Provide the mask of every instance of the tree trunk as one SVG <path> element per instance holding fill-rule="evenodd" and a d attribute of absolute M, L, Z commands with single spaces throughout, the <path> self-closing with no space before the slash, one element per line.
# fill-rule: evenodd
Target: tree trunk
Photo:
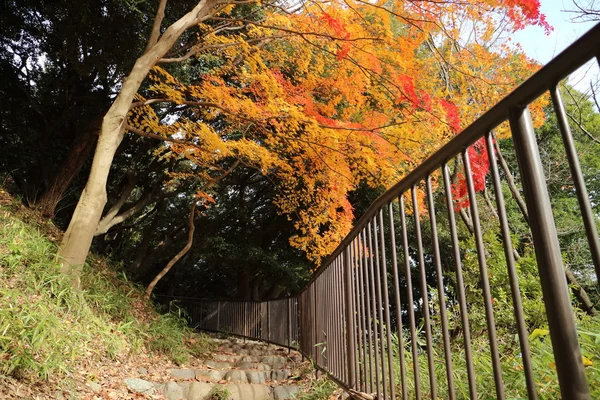
<path fill-rule="evenodd" d="M 86 130 L 76 137 L 64 161 L 49 187 L 47 189 L 37 202 L 36 207 L 41 211 L 43 215 L 50 218 L 54 217 L 55 211 L 58 204 L 63 197 L 66 191 L 83 166 L 97 142 L 101 119 L 98 118 L 91 122 Z"/>
<path fill-rule="evenodd" d="M 192 245 L 193 241 L 194 234 L 195 228 L 194 223 L 194 219 L 197 200 L 194 198 L 190 214 L 189 221 L 189 228 L 188 239 L 186 244 L 182 250 L 174 257 L 170 261 L 152 281 L 148 286 L 145 292 L 147 298 L 149 299 L 156 285 L 170 270 L 190 249 Z"/>
<path fill-rule="evenodd" d="M 565 268 L 565 272 L 568 284 L 577 300 L 578 300 L 582 308 L 588 315 L 593 316 L 597 316 L 598 312 L 595 308 L 587 293 L 581 286 L 574 275 L 571 270 Z"/>
<path fill-rule="evenodd" d="M 202 21 L 211 12 L 216 0 L 201 0 L 191 11 L 170 26 L 153 46 L 148 49 L 146 53 L 137 59 L 129 75 L 125 80 L 114 102 L 104 117 L 101 130 L 88 181 L 83 191 L 68 228 L 60 247 L 59 255 L 62 265 L 62 272 L 71 276 L 74 287 L 79 288 L 81 269 L 87 257 L 103 209 L 107 201 L 106 185 L 110 168 L 117 149 L 123 137 L 123 127 L 133 99 L 150 70 L 172 47 L 183 33 L 192 26 Z"/>

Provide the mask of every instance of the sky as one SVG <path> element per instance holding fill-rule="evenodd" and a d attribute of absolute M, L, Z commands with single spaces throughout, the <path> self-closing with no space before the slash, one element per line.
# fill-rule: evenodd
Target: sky
<path fill-rule="evenodd" d="M 546 16 L 548 22 L 555 29 L 547 36 L 543 28 L 535 26 L 528 27 L 512 36 L 513 41 L 519 43 L 526 54 L 544 65 L 548 62 L 599 22 L 574 22 L 573 18 L 577 15 L 566 10 L 577 10 L 572 0 L 540 0 L 542 13 Z M 583 93 L 590 94 L 590 85 L 597 87 L 600 83 L 600 72 L 597 62 L 591 61 L 569 76 L 569 84 Z M 582 4 L 586 4 L 588 0 L 575 0 Z"/>
<path fill-rule="evenodd" d="M 545 64 L 595 25 L 595 22 L 572 22 L 573 14 L 564 10 L 576 10 L 573 0 L 541 0 L 541 11 L 546 16 L 547 20 L 554 29 L 550 35 L 546 36 L 542 27 L 529 27 L 515 34 L 513 40 L 520 43 L 526 54 L 543 64 Z M 587 0 L 579 0 L 581 4 Z"/>

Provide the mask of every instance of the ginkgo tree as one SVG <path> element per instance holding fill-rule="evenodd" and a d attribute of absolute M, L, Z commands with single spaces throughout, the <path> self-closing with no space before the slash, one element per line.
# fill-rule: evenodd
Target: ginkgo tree
<path fill-rule="evenodd" d="M 279 193 L 275 201 L 281 212 L 293 217 L 298 234 L 291 238 L 291 244 L 302 249 L 315 262 L 332 250 L 351 227 L 354 213 L 346 195 L 361 181 L 371 186 L 389 186 L 508 91 L 536 67 L 506 42 L 509 33 L 532 23 L 548 28 L 536 0 L 401 1 L 307 1 L 294 7 L 281 3 L 203 0 L 165 30 L 162 26 L 167 0 L 160 0 L 146 51 L 135 64 L 105 116 L 89 178 L 59 250 L 65 272 L 72 274 L 78 285 L 78 267 L 84 263 L 106 200 L 106 184 L 111 162 L 124 135 L 128 132 L 164 141 L 161 157 L 184 157 L 194 165 L 193 172 L 209 185 L 238 163 L 255 168 L 271 178 Z M 182 80 L 170 66 L 175 63 L 202 63 L 205 71 Z M 156 110 L 173 110 L 169 118 L 158 118 Z M 209 200 L 209 190 L 200 190 L 197 196 Z"/>

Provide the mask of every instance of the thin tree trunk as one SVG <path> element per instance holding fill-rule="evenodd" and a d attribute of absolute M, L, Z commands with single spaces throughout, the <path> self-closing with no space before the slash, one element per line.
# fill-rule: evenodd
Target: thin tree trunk
<path fill-rule="evenodd" d="M 191 209 L 189 220 L 189 228 L 188 239 L 186 244 L 182 250 L 170 260 L 167 264 L 151 282 L 148 286 L 145 292 L 147 298 L 151 298 L 150 297 L 156 285 L 170 270 L 190 249 L 192 245 L 195 230 L 194 219 L 197 201 L 194 197 L 193 202 Z"/>
<path fill-rule="evenodd" d="M 527 209 L 525 202 L 520 193 L 514 181 L 513 176 L 507 163 L 502 154 L 499 144 L 494 135 L 493 137 L 494 147 L 496 151 L 497 158 L 505 174 L 508 185 L 512 195 L 523 215 L 526 221 L 529 225 L 529 221 Z"/>
<path fill-rule="evenodd" d="M 80 288 L 80 281 L 81 269 L 87 257 L 96 228 L 107 200 L 106 186 L 109 172 L 116 151 L 123 137 L 123 126 L 135 95 L 152 67 L 168 52 L 186 30 L 205 19 L 213 10 L 216 0 L 201 0 L 192 10 L 170 26 L 155 43 L 141 57 L 137 59 L 129 75 L 125 80 L 114 102 L 104 117 L 101 130 L 88 181 L 83 191 L 68 228 L 60 247 L 59 255 L 62 265 L 62 272 L 70 276 L 73 284 L 76 288 Z"/>
<path fill-rule="evenodd" d="M 43 215 L 50 218 L 54 217 L 55 211 L 58 204 L 63 197 L 66 191 L 83 166 L 97 142 L 101 119 L 99 118 L 90 123 L 89 127 L 79 135 L 77 135 L 66 157 L 51 184 L 37 202 L 36 207 L 41 211 Z"/>

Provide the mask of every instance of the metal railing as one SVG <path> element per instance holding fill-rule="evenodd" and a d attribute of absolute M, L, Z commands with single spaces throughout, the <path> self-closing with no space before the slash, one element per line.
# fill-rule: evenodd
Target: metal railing
<path fill-rule="evenodd" d="M 169 300 L 185 310 L 190 325 L 196 329 L 213 332 L 219 332 L 249 338 L 257 339 L 291 348 L 298 348 L 299 339 L 298 298 L 286 298 L 268 301 L 230 301 L 210 300 L 172 296 L 160 296 L 164 300 Z"/>
<path fill-rule="evenodd" d="M 202 329 L 229 332 L 297 348 L 341 385 L 362 392 L 377 393 L 377 399 L 440 398 L 506 398 L 501 353 L 497 336 L 487 251 L 480 215 L 478 189 L 474 183 L 471 146 L 478 142 L 477 156 L 487 158 L 489 169 L 484 185 L 494 192 L 495 204 L 489 203 L 502 244 L 513 312 L 514 330 L 518 336 L 519 366 L 529 400 L 538 397 L 528 329 L 523 309 L 517 266 L 518 256 L 511 240 L 512 233 L 502 188 L 506 176 L 499 169 L 492 131 L 505 121 L 509 122 L 519 170 L 517 177 L 522 186 L 531 236 L 535 253 L 561 396 L 569 400 L 590 398 L 556 226 L 535 132 L 527 106 L 544 93 L 550 93 L 575 190 L 597 281 L 600 274 L 600 249 L 595 215 L 590 202 L 558 84 L 579 67 L 598 56 L 600 48 L 600 28 L 599 24 L 506 97 L 374 202 L 297 298 L 263 302 L 200 302 L 188 308 L 193 324 Z M 467 256 L 475 266 L 468 274 L 475 274 L 484 314 L 490 364 L 495 393 L 479 393 L 469 317 L 474 305 L 468 302 L 465 284 L 465 260 Z M 458 209 L 452 188 L 458 176 L 463 177 L 467 192 L 465 208 Z M 471 244 L 460 238 L 459 223 L 462 219 L 469 228 Z M 458 375 L 456 368 L 456 347 L 460 349 L 465 372 Z M 468 392 L 457 393 L 457 380 L 468 381 Z M 445 248 L 443 260 L 440 240 L 443 235 Z M 461 338 L 459 347 L 456 343 L 456 331 Z M 558 392 L 545 397 L 559 397 Z"/>

